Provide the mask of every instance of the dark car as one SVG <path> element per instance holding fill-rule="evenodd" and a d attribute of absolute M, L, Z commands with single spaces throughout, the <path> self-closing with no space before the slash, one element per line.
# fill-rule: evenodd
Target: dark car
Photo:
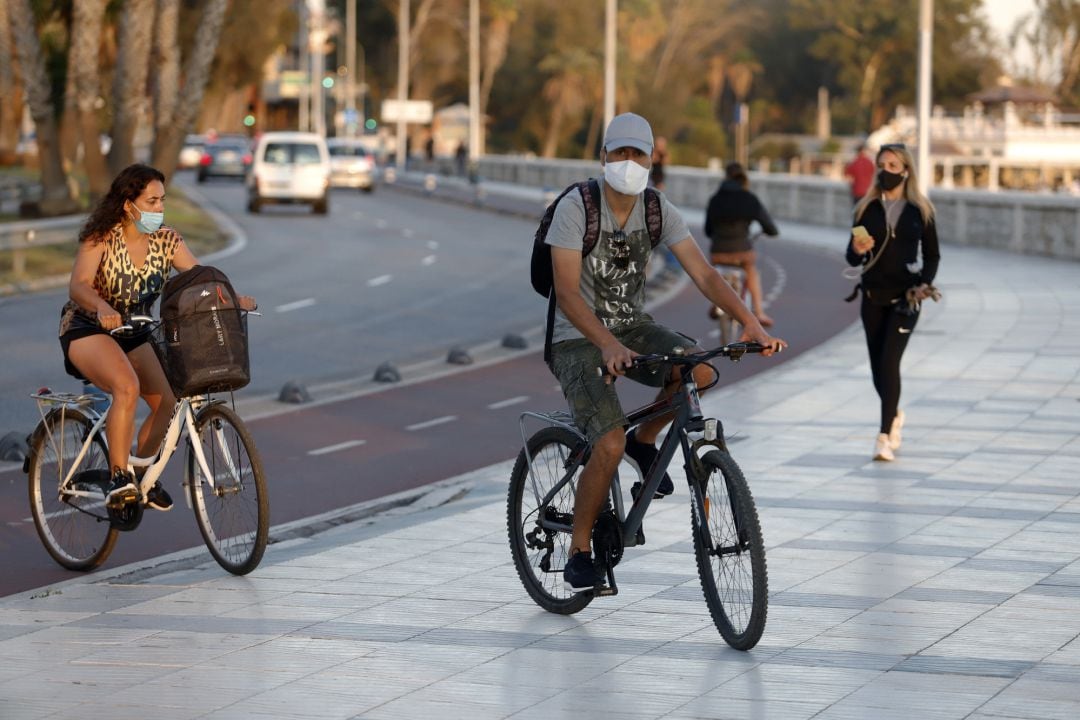
<path fill-rule="evenodd" d="M 200 160 L 197 176 L 197 180 L 201 183 L 212 177 L 231 177 L 243 179 L 251 163 L 251 156 L 250 147 L 245 140 L 220 139 L 206 145 Z"/>

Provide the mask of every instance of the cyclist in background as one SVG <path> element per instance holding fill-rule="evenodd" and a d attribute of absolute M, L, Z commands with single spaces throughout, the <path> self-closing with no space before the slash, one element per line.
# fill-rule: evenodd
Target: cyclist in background
<path fill-rule="evenodd" d="M 171 270 L 185 271 L 199 264 L 178 232 L 162 225 L 164 215 L 165 177 L 158 169 L 135 163 L 121 171 L 82 227 L 69 286 L 70 299 L 62 308 L 59 335 L 67 373 L 78 379 L 89 381 L 113 397 L 105 425 L 112 479 L 107 498 L 108 505 L 121 505 L 138 494 L 134 478 L 128 470 L 137 401 L 141 395 L 151 412 L 138 431 L 137 455 L 145 457 L 157 449 L 167 429 L 176 400 L 150 342 L 150 329 L 112 333 L 130 315 L 149 315 Z M 159 482 L 147 494 L 147 506 L 159 510 L 169 510 L 173 502 Z M 237 298 L 242 309 L 255 309 L 255 299 L 244 296 Z"/>
<path fill-rule="evenodd" d="M 760 276 L 756 266 L 756 255 L 749 232 L 750 225 L 755 221 L 759 223 L 764 233 L 771 236 L 777 236 L 779 231 L 761 202 L 748 188 L 749 182 L 745 169 L 738 162 L 726 166 L 724 180 L 709 202 L 706 214 L 704 230 L 710 241 L 711 262 L 715 265 L 733 265 L 743 269 L 751 299 L 752 311 L 763 327 L 772 327 L 773 319 L 763 312 Z M 710 306 L 710 317 L 716 318 L 716 306 Z"/>

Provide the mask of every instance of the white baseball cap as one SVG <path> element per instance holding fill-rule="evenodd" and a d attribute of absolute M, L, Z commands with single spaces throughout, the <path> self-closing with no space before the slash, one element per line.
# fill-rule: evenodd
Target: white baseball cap
<path fill-rule="evenodd" d="M 624 113 L 614 117 L 610 123 L 605 134 L 603 147 L 607 151 L 611 151 L 621 147 L 633 147 L 647 154 L 651 155 L 654 143 L 653 135 L 650 124 L 642 116 L 632 113 Z"/>

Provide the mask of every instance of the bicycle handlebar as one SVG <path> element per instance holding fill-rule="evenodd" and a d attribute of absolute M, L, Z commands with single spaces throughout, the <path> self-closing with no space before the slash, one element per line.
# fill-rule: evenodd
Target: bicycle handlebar
<path fill-rule="evenodd" d="M 674 365 L 693 366 L 706 363 L 717 357 L 726 357 L 735 362 L 739 361 L 745 354 L 762 353 L 767 347 L 755 342 L 736 342 L 711 350 L 689 354 L 679 354 L 675 353 L 640 355 L 634 357 L 631 362 L 631 368 L 659 362 L 666 362 Z M 599 377 L 611 375 L 605 366 L 599 366 L 596 371 Z"/>
<path fill-rule="evenodd" d="M 137 330 L 136 326 L 141 327 L 157 321 L 153 317 L 146 315 L 131 315 L 123 320 L 123 324 L 109 331 L 110 336 L 124 331 Z"/>

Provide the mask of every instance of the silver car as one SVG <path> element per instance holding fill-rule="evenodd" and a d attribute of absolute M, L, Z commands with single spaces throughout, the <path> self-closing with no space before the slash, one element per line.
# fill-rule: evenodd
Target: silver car
<path fill-rule="evenodd" d="M 358 188 L 370 193 L 375 189 L 378 177 L 378 169 L 374 154 L 357 140 L 344 138 L 329 138 L 327 144 L 330 156 L 331 174 L 330 183 L 334 187 Z"/>

